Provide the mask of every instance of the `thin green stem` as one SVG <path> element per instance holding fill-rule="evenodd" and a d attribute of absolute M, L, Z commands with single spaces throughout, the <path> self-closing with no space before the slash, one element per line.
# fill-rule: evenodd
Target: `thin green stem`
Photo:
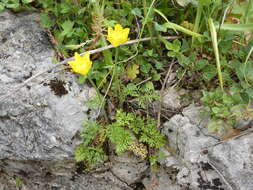
<path fill-rule="evenodd" d="M 151 38 L 155 35 L 154 34 L 153 30 L 152 25 L 148 18 L 149 18 L 150 11 L 148 15 L 147 2 L 146 0 L 142 0 L 144 12 L 144 16 L 146 20 L 147 17 L 147 23 L 146 23 L 148 28 L 149 34 Z M 154 41 L 152 40 L 151 39 L 151 44 L 154 45 Z M 150 10 L 152 10 L 151 8 Z"/>
<path fill-rule="evenodd" d="M 142 24 L 141 32 L 139 34 L 138 39 L 140 39 L 144 31 L 145 25 L 147 24 L 148 18 L 153 7 L 155 2 L 155 0 L 153 0 L 150 6 L 144 19 L 143 26 Z M 138 41 L 136 47 L 138 47 L 139 43 Z"/>
<path fill-rule="evenodd" d="M 92 81 L 94 80 L 92 80 L 88 77 L 89 82 L 90 82 L 93 87 L 93 89 L 94 87 L 99 98 L 99 102 L 101 102 L 101 104 L 99 110 L 100 110 L 98 115 L 96 116 L 99 116 L 101 109 L 103 110 L 104 114 L 106 120 L 108 121 L 108 118 L 103 105 L 104 105 L 104 102 L 102 98 L 101 100 L 101 96 L 102 96 L 99 91 L 97 87 L 96 88 L 96 84 Z"/>
<path fill-rule="evenodd" d="M 198 33 L 199 30 L 200 20 L 203 8 L 203 5 L 200 0 L 197 8 L 197 14 L 195 20 L 193 31 L 193 32 Z M 192 42 L 192 47 L 194 44 L 195 38 L 193 35 Z"/>
<path fill-rule="evenodd" d="M 246 72 L 247 64 L 250 57 L 253 51 L 253 46 L 252 46 L 248 54 L 244 63 L 244 70 L 243 75 L 244 73 L 244 78 L 247 84 L 249 84 L 247 79 Z"/>

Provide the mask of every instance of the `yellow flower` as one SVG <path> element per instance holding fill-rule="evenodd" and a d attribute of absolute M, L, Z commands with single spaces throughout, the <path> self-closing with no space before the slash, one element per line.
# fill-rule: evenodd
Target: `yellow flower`
<path fill-rule="evenodd" d="M 91 68 L 92 64 L 92 61 L 90 59 L 90 55 L 89 53 L 85 53 L 84 56 L 80 56 L 76 51 L 74 56 L 76 60 L 70 61 L 68 63 L 71 67 L 73 72 L 74 72 L 85 75 L 86 74 L 88 73 Z"/>
<path fill-rule="evenodd" d="M 124 28 L 123 30 L 123 28 L 120 24 L 116 24 L 114 28 L 114 31 L 111 26 L 110 28 L 109 26 L 108 31 L 108 33 L 107 40 L 116 47 L 124 43 L 130 39 L 128 37 L 130 30 L 129 28 Z"/>

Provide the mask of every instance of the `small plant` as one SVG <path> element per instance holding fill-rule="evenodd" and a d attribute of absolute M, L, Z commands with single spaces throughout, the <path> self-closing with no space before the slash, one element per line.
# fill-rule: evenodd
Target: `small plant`
<path fill-rule="evenodd" d="M 4 10 L 5 8 L 14 9 L 12 10 L 17 10 L 23 6 L 24 7 L 28 5 L 30 3 L 34 1 L 35 0 L 1 0 L 0 3 L 0 12 Z"/>
<path fill-rule="evenodd" d="M 16 176 L 15 179 L 15 183 L 18 190 L 20 190 L 22 188 L 23 184 L 22 178 L 21 178 L 18 176 Z"/>
<path fill-rule="evenodd" d="M 148 155 L 147 147 L 153 148 L 157 149 L 165 145 L 166 142 L 164 136 L 160 134 L 156 127 L 156 123 L 154 119 L 149 117 L 145 118 L 135 115 L 137 114 L 123 112 L 122 110 L 118 110 L 116 116 L 115 121 L 108 125 L 102 126 L 95 122 L 86 122 L 82 131 L 81 134 L 83 140 L 81 144 L 77 147 L 75 153 L 75 157 L 77 161 L 84 161 L 84 162 L 88 168 L 91 168 L 106 158 L 105 154 L 103 150 L 103 145 L 107 140 L 115 146 L 115 151 L 118 155 L 126 151 L 130 151 L 144 160 Z"/>

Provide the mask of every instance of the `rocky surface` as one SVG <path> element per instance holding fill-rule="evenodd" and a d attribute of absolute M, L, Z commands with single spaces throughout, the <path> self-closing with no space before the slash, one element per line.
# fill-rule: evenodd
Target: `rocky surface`
<path fill-rule="evenodd" d="M 168 108 L 166 109 L 177 110 L 181 108 L 180 98 L 179 94 L 175 88 L 167 88 L 169 89 L 165 90 L 163 97 L 163 107 Z"/>
<path fill-rule="evenodd" d="M 62 67 L 38 77 L 16 92 L 0 102 L 0 190 L 9 190 L 16 189 L 18 179 L 23 182 L 22 189 L 36 189 L 40 190 L 51 189 L 96 190 L 100 189 L 105 190 L 109 190 L 131 189 L 110 172 L 97 175 L 87 174 L 83 173 L 83 169 L 77 169 L 73 156 L 74 148 L 79 143 L 78 132 L 82 125 L 83 120 L 94 117 L 96 110 L 90 110 L 84 103 L 95 95 L 95 90 L 85 85 L 81 85 L 77 83 L 77 77 L 72 73 L 67 71 Z M 0 13 L 0 97 L 6 94 L 14 87 L 20 84 L 28 78 L 52 66 L 52 60 L 54 53 L 46 34 L 40 26 L 38 15 L 31 13 L 24 13 L 15 15 L 8 11 Z"/>
<path fill-rule="evenodd" d="M 163 150 L 166 154 L 166 158 L 160 161 L 165 165 L 167 169 L 177 169 L 178 171 L 176 175 L 178 185 L 184 186 L 188 186 L 189 189 L 209 189 L 214 190 L 223 189 L 244 190 L 253 189 L 253 182 L 252 178 L 253 174 L 253 134 L 250 133 L 239 138 L 227 140 L 225 142 L 219 143 L 217 136 L 208 134 L 205 126 L 209 118 L 201 118 L 199 115 L 199 108 L 192 105 L 183 110 L 182 115 L 174 115 L 169 121 L 164 124 L 163 132 L 169 139 L 171 147 L 177 154 L 173 154 L 165 150 Z"/>
<path fill-rule="evenodd" d="M 168 139 L 170 144 L 169 149 L 162 148 L 166 158 L 160 159 L 156 172 L 151 172 L 147 162 L 141 160 L 128 153 L 118 156 L 109 156 L 111 161 L 86 174 L 82 165 L 76 165 L 73 156 L 74 148 L 79 142 L 78 132 L 82 125 L 83 120 L 94 117 L 96 110 L 90 110 L 84 103 L 95 95 L 95 90 L 85 85 L 81 85 L 76 82 L 76 76 L 62 67 L 47 73 L 43 74 L 19 90 L 0 102 L 0 190 L 31 190 L 35 189 L 40 190 L 50 189 L 55 190 L 132 190 L 214 190 L 246 190 L 253 189 L 253 134 L 249 133 L 243 136 L 220 142 L 216 135 L 209 135 L 205 127 L 209 118 L 200 118 L 198 108 L 192 105 L 184 109 L 181 114 L 176 114 L 163 125 L 162 131 Z M 39 72 L 52 66 L 51 62 L 54 52 L 45 33 L 39 25 L 38 14 L 24 13 L 15 15 L 6 10 L 0 14 L 0 99 L 14 87 Z M 165 108 L 176 110 L 181 110 L 181 105 L 178 93 L 174 90 L 169 89 L 164 98 Z"/>

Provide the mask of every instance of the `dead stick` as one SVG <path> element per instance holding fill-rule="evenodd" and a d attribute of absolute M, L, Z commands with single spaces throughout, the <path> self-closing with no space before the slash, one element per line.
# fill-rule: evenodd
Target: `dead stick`
<path fill-rule="evenodd" d="M 157 128 L 161 127 L 160 126 L 161 118 L 161 111 L 163 103 L 163 96 L 165 87 L 167 82 L 172 70 L 172 68 L 174 64 L 174 62 L 172 62 L 167 73 L 165 77 L 165 79 L 162 85 L 162 87 L 160 91 L 160 97 L 161 99 L 159 105 L 157 119 Z"/>

